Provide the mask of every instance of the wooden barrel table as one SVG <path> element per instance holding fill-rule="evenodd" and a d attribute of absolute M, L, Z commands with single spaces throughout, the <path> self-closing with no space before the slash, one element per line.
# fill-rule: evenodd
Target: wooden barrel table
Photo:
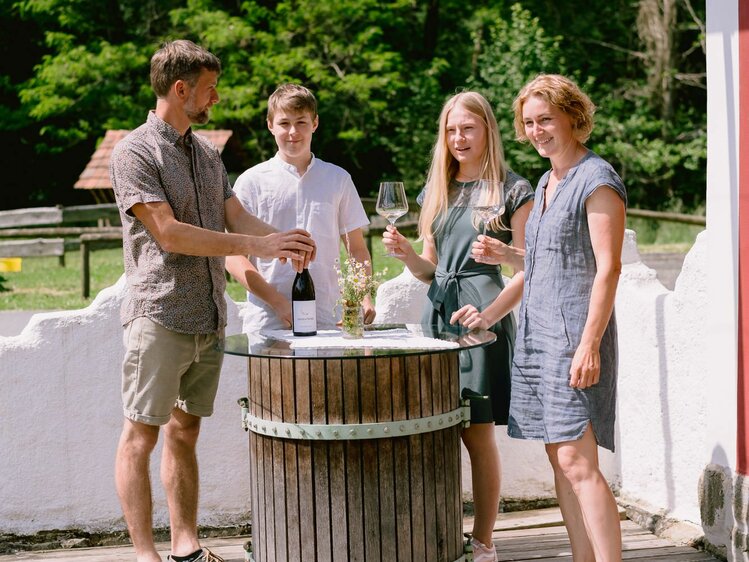
<path fill-rule="evenodd" d="M 456 347 L 415 349 L 329 348 L 294 350 L 285 342 L 266 339 L 252 345 L 246 335 L 226 337 L 224 352 L 248 356 L 248 398 L 244 400 L 243 424 L 249 431 L 252 525 L 252 549 L 247 559 L 256 562 L 456 562 L 465 560 L 463 543 L 460 432 L 468 417 L 468 407 L 460 401 L 458 356 L 461 349 L 492 343 L 495 336 L 490 332 L 447 333 L 429 332 L 432 337 L 457 343 Z"/>

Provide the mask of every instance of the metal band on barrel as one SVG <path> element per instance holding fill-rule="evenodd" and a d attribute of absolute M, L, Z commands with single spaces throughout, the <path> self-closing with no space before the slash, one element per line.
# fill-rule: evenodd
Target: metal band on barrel
<path fill-rule="evenodd" d="M 257 434 L 272 437 L 301 440 L 362 440 L 397 437 L 421 434 L 448 428 L 460 424 L 468 425 L 470 418 L 470 407 L 465 401 L 463 406 L 449 412 L 433 416 L 413 419 L 382 422 L 347 424 L 306 424 L 271 421 L 266 419 L 255 417 L 243 408 L 243 427 Z"/>

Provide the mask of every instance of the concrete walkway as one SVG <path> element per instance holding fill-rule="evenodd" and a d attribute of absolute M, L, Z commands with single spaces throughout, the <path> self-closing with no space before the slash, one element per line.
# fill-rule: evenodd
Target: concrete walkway
<path fill-rule="evenodd" d="M 557 507 L 537 510 L 499 514 L 493 537 L 501 562 L 560 561 L 571 561 L 569 542 Z M 622 525 L 624 560 L 675 562 L 717 561 L 718 559 L 696 549 L 657 537 L 628 520 L 623 518 Z M 11 555 L 0 556 L 0 562 L 134 562 L 134 553 L 132 547 L 104 547 L 54 551 L 26 552 Z M 202 543 L 228 562 L 245 562 L 245 554 L 243 546 L 248 537 L 204 539 Z M 159 543 L 159 548 L 164 561 L 169 552 L 169 544 Z M 470 530 L 472 522 L 470 518 L 464 518 L 464 530 Z"/>
<path fill-rule="evenodd" d="M 685 254 L 675 253 L 641 253 L 640 256 L 644 264 L 656 271 L 656 275 L 658 279 L 664 286 L 670 290 L 674 289 L 676 280 L 681 272 L 682 266 L 685 258 Z"/>
<path fill-rule="evenodd" d="M 0 311 L 0 336 L 11 337 L 20 334 L 32 316 L 38 312 L 49 312 L 47 311 Z"/>

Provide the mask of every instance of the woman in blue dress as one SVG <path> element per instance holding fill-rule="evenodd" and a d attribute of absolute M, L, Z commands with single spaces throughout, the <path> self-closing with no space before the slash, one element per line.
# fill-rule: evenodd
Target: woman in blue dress
<path fill-rule="evenodd" d="M 506 168 L 496 119 L 487 100 L 476 92 L 462 92 L 448 100 L 441 112 L 438 135 L 425 188 L 419 197 L 422 208 L 419 221 L 420 238 L 424 241 L 421 255 L 416 254 L 409 241 L 390 226 L 383 236 L 385 246 L 399 257 L 416 277 L 430 285 L 423 322 L 449 328 L 449 320 L 454 311 L 467 304 L 482 308 L 491 304 L 504 287 L 500 267 L 471 258 L 471 245 L 487 237 L 522 249 L 526 221 L 532 205 L 533 193 L 529 182 Z M 498 509 L 500 490 L 500 460 L 494 433 L 494 424 L 507 424 L 510 392 L 510 376 L 515 329 L 513 318 L 509 316 L 491 328 L 497 335 L 497 341 L 492 346 L 460 352 L 460 381 L 463 397 L 471 400 L 471 425 L 461 433 L 471 461 L 475 518 L 472 539 L 475 562 L 495 562 L 497 557 L 492 541 L 492 532 Z M 471 209 L 480 198 L 477 188 L 479 179 L 499 180 L 505 199 L 505 213 L 489 225 L 486 236 L 478 236 L 479 223 Z"/>
<path fill-rule="evenodd" d="M 451 319 L 468 327 L 486 327 L 506 315 L 517 302 L 513 284 L 524 282 L 512 374 L 512 398 L 508 431 L 510 437 L 543 440 L 554 472 L 557 496 L 570 540 L 574 562 L 621 562 L 621 532 L 615 499 L 599 468 L 597 445 L 613 450 L 618 355 L 614 302 L 621 266 L 621 253 L 625 224 L 626 193 L 622 181 L 612 166 L 584 146 L 592 129 L 595 106 L 576 84 L 560 75 L 540 75 L 522 88 L 514 103 L 515 127 L 518 140 L 530 142 L 542 157 L 550 159 L 551 169 L 539 180 L 534 206 L 526 226 L 526 252 L 524 269 L 492 304 L 482 311 L 466 305 Z"/>

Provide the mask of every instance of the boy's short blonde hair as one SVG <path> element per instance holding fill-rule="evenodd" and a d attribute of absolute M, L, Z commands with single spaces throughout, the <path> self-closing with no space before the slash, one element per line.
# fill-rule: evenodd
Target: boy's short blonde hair
<path fill-rule="evenodd" d="M 271 123 L 276 112 L 280 110 L 288 110 L 296 112 L 309 112 L 314 120 L 317 115 L 317 102 L 313 93 L 305 87 L 297 84 L 285 84 L 278 87 L 268 99 L 267 120 Z"/>
<path fill-rule="evenodd" d="M 514 125 L 517 141 L 528 142 L 522 113 L 524 104 L 533 96 L 538 96 L 553 106 L 557 107 L 570 117 L 574 130 L 574 136 L 581 143 L 585 143 L 589 138 L 593 128 L 596 107 L 587 95 L 571 80 L 565 76 L 552 74 L 540 74 L 523 87 L 513 102 L 514 120 Z"/>

